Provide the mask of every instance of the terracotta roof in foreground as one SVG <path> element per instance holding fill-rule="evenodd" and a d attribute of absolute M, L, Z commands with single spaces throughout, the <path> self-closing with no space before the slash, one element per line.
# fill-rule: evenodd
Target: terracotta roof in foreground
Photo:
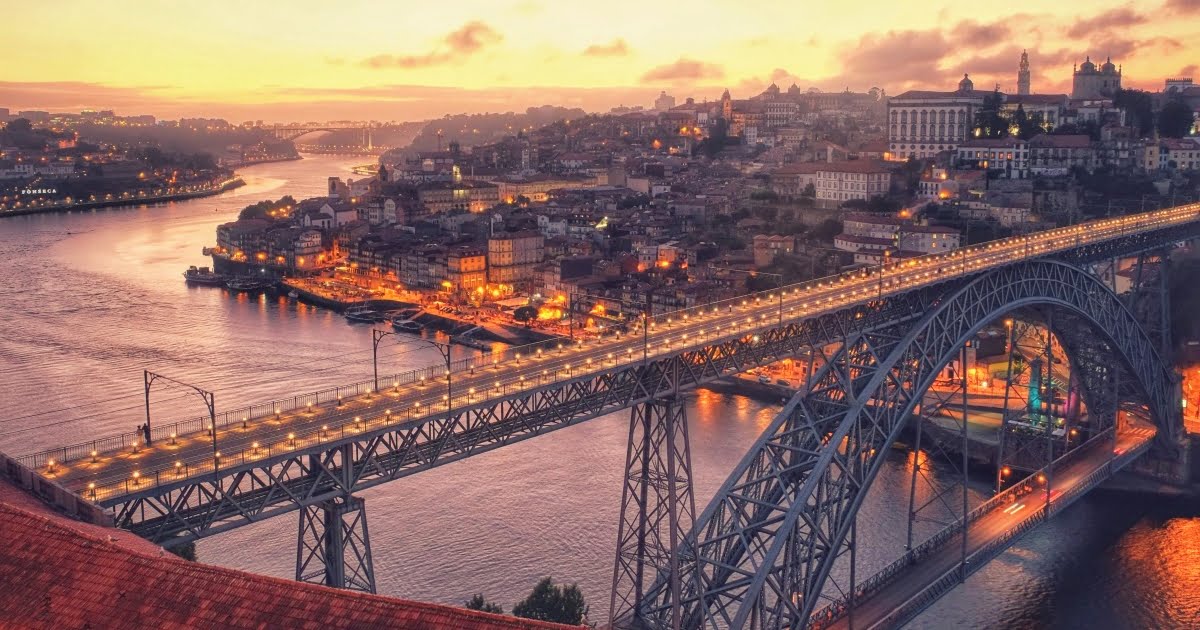
<path fill-rule="evenodd" d="M 183 560 L 144 541 L 131 543 L 124 532 L 110 539 L 96 526 L 77 527 L 75 522 L 44 507 L 39 510 L 22 502 L 0 502 L 0 530 L 4 536 L 0 557 L 0 627 L 36 629 L 45 628 L 382 628 L 472 630 L 525 630 L 562 629 L 568 626 L 479 612 L 446 605 L 416 602 L 302 583 Z"/>

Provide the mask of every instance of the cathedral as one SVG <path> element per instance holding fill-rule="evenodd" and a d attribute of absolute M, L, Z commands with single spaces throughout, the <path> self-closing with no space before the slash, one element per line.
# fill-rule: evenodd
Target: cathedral
<path fill-rule="evenodd" d="M 1075 67 L 1073 79 L 1072 99 L 1088 100 L 1110 98 L 1121 88 L 1122 70 L 1113 64 L 1109 57 L 1103 65 L 1098 67 L 1090 60 L 1090 55 L 1081 66 Z"/>

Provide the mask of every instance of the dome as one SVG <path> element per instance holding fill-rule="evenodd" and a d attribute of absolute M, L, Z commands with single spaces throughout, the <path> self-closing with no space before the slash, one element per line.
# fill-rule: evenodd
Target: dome
<path fill-rule="evenodd" d="M 1094 63 L 1090 61 L 1090 56 L 1086 58 L 1084 63 L 1080 66 L 1079 71 L 1082 72 L 1096 72 L 1096 67 Z"/>
<path fill-rule="evenodd" d="M 1105 63 L 1101 67 L 1101 71 L 1107 73 L 1112 73 L 1116 72 L 1116 67 L 1111 61 L 1111 57 L 1109 57 Z"/>
<path fill-rule="evenodd" d="M 973 82 L 969 78 L 969 74 L 964 74 L 963 79 L 959 82 L 958 86 L 959 92 L 968 92 L 974 90 Z"/>

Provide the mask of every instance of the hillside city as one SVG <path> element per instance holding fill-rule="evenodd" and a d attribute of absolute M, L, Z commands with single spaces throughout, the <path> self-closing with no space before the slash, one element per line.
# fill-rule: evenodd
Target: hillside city
<path fill-rule="evenodd" d="M 589 314 L 583 324 L 596 331 L 648 312 L 657 314 L 866 265 L 876 265 L 1090 218 L 1164 206 L 1196 196 L 1200 143 L 1193 135 L 1200 90 L 1190 79 L 1168 79 L 1158 94 L 1121 88 L 1122 71 L 1110 59 L 1099 65 L 1088 58 L 1075 68 L 1072 94 L 1032 93 L 1028 55 L 1015 65 L 1017 90 L 977 89 L 968 75 L 946 91 L 910 91 L 890 97 L 883 89 L 834 93 L 771 85 L 758 94 L 735 100 L 727 89 L 718 101 L 678 101 L 663 91 L 650 108 L 626 107 L 523 129 L 475 146 L 438 130 L 435 149 L 393 150 L 381 155 L 377 171 L 358 178 L 330 177 L 327 197 L 296 201 L 289 198 L 248 208 L 237 221 L 219 226 L 211 253 L 220 273 L 318 278 L 296 284 L 348 303 L 377 296 L 482 309 L 489 316 L 507 319 L 526 303 L 537 308 L 537 327 L 562 328 L 566 311 Z"/>

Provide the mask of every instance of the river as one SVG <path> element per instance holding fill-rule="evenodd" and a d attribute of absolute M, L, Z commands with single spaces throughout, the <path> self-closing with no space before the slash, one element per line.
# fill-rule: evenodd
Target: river
<path fill-rule="evenodd" d="M 323 194 L 328 175 L 353 176 L 349 169 L 359 160 L 312 156 L 304 160 L 244 168 L 247 186 L 220 196 L 149 207 L 14 217 L 0 220 L 0 351 L 1 451 L 16 454 L 132 429 L 143 420 L 142 369 L 215 390 L 218 409 L 370 377 L 370 328 L 350 325 L 337 314 L 280 299 L 232 297 L 221 289 L 187 287 L 179 274 L 189 265 L 209 265 L 200 248 L 214 242 L 214 226 L 233 219 L 244 204 L 288 194 L 301 198 Z M 597 622 L 606 619 L 629 413 L 624 411 L 365 491 L 379 592 L 411 599 L 459 603 L 478 591 L 509 609 L 544 575 L 580 584 Z M 915 628 L 974 627 L 1155 628 L 1200 627 L 1200 503 L 1098 491 L 1025 538 L 912 623 Z M 701 509 L 778 408 L 743 397 L 701 391 L 688 397 L 697 502 Z M 289 578 L 294 572 L 296 517 L 294 513 L 202 540 L 196 549 L 201 561 Z M 899 555 L 909 480 L 903 453 L 890 456 L 859 517 L 860 574 L 867 575 Z M 202 415 L 201 402 L 181 388 L 154 393 L 155 419 Z M 437 363 L 435 349 L 384 352 L 381 372 Z"/>

